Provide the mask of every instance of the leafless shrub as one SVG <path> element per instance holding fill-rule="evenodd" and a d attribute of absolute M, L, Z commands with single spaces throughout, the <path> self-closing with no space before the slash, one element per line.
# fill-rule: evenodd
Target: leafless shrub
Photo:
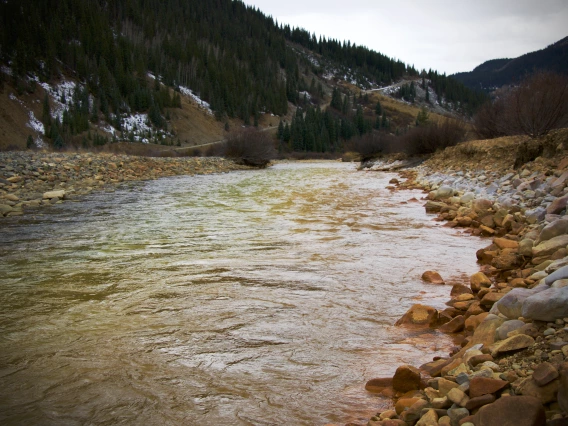
<path fill-rule="evenodd" d="M 372 132 L 374 133 L 368 133 L 355 138 L 350 141 L 347 147 L 347 151 L 359 153 L 361 162 L 368 161 L 381 155 L 396 152 L 396 138 L 385 133 Z"/>
<path fill-rule="evenodd" d="M 274 145 L 274 140 L 268 133 L 252 129 L 246 129 L 241 131 L 231 133 L 228 137 L 225 145 L 225 149 L 224 153 L 225 157 L 230 158 L 240 163 L 250 166 L 263 168 L 267 166 L 271 160 L 275 159 L 277 155 Z"/>
<path fill-rule="evenodd" d="M 406 153 L 410 155 L 421 155 L 434 153 L 438 150 L 442 150 L 448 147 L 456 145 L 464 140 L 466 135 L 466 130 L 465 123 L 461 121 L 453 119 L 446 119 L 438 123 L 433 123 L 426 126 L 415 127 L 402 136 L 402 142 L 401 146 Z"/>
<path fill-rule="evenodd" d="M 505 102 L 503 98 L 498 98 L 492 102 L 493 101 L 488 101 L 483 105 L 480 108 L 473 119 L 473 125 L 475 132 L 480 139 L 491 139 L 507 135 L 505 112 Z"/>
<path fill-rule="evenodd" d="M 568 124 L 568 77 L 547 71 L 540 71 L 523 81 L 517 89 L 511 93 L 510 103 L 512 127 L 513 133 L 525 134 L 533 138 L 545 135 L 554 129 Z"/>
<path fill-rule="evenodd" d="M 534 138 L 546 135 L 553 129 L 568 125 L 568 77 L 547 71 L 539 71 L 528 77 L 517 87 L 504 94 L 500 94 L 496 100 L 483 106 L 474 117 L 474 127 L 479 137 L 484 138 L 493 138 L 508 135 L 524 134 Z"/>

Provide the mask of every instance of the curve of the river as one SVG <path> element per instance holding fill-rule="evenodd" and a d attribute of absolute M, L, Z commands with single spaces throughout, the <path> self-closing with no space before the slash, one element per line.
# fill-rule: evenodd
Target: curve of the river
<path fill-rule="evenodd" d="M 422 203 L 407 201 L 421 193 L 406 191 L 392 193 L 385 189 L 392 174 L 357 172 L 351 163 L 281 163 L 267 170 L 214 175 L 170 178 L 131 184 L 111 194 L 102 193 L 0 223 L 0 424 L 80 425 L 84 424 L 205 425 L 308 425 L 350 421 L 370 415 L 390 403 L 364 391 L 365 380 L 391 374 L 402 363 L 420 363 L 447 352 L 449 337 L 433 332 L 414 332 L 391 326 L 413 303 L 425 303 L 442 308 L 450 287 L 423 284 L 419 277 L 425 269 L 439 270 L 449 282 L 477 271 L 474 253 L 484 242 L 441 226 L 424 213 Z"/>

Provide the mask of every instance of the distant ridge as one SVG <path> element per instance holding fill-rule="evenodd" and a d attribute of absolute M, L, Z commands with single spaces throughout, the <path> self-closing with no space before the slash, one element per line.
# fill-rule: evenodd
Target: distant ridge
<path fill-rule="evenodd" d="M 559 41 L 543 49 L 525 54 L 516 58 L 495 59 L 487 61 L 480 65 L 470 72 L 455 73 L 452 77 L 473 89 L 481 89 L 487 91 L 509 84 L 514 84 L 522 79 L 525 75 L 530 73 L 537 69 L 553 71 L 564 74 L 568 74 L 568 36 Z"/>

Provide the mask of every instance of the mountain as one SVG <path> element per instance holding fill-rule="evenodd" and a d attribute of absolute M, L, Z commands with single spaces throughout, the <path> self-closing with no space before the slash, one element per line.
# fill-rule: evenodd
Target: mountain
<path fill-rule="evenodd" d="M 529 53 L 513 59 L 498 59 L 490 60 L 480 65 L 470 72 L 463 72 L 452 75 L 452 77 L 472 89 L 481 89 L 485 91 L 490 91 L 505 85 L 516 84 L 526 76 L 535 70 L 545 70 L 557 72 L 563 74 L 568 74 L 568 36 L 544 49 Z"/>
<path fill-rule="evenodd" d="M 26 97 L 36 97 L 23 116 L 35 113 L 40 118 L 27 126 L 45 135 L 53 146 L 104 144 L 107 139 L 169 143 L 187 140 L 173 123 L 188 115 L 186 104 L 192 101 L 217 119 L 221 128 L 262 123 L 265 114 L 290 119 L 301 108 L 327 108 L 333 91 L 342 81 L 351 84 L 342 87 L 340 96 L 353 97 L 363 90 L 387 86 L 404 78 L 418 78 L 418 71 L 413 67 L 362 46 L 330 39 L 317 38 L 306 30 L 279 24 L 272 18 L 238 0 L 22 0 L 5 0 L 0 3 L 0 88 L 9 87 L 4 109 L 8 114 L 17 101 L 26 103 Z M 470 114 L 484 98 L 448 76 L 429 71 L 428 83 L 441 101 L 455 111 Z M 355 101 L 352 108 L 334 115 L 333 119 L 348 127 L 355 127 Z M 366 124 L 343 134 L 342 139 L 368 131 L 372 127 Z M 102 130 L 107 138 L 85 139 L 85 133 Z M 333 144 L 320 146 L 323 151 L 341 145 L 342 141 L 338 135 Z M 322 129 L 312 128 L 313 134 L 323 134 Z M 266 124 L 273 127 L 279 124 L 269 119 Z M 312 149 L 310 143 L 302 149 Z"/>

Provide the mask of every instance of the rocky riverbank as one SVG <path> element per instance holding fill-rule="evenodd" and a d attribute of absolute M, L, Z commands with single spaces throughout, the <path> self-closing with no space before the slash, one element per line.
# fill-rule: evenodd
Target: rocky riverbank
<path fill-rule="evenodd" d="M 417 167 L 400 172 L 405 181 L 392 180 L 393 188 L 419 188 L 425 190 L 425 208 L 446 226 L 463 228 L 473 235 L 487 238 L 488 246 L 476 253 L 481 269 L 465 283 L 447 283 L 434 271 L 424 271 L 423 280 L 431 285 L 451 284 L 449 307 L 440 311 L 425 305 L 415 305 L 397 322 L 398 326 L 435 328 L 454 335 L 458 344 L 446 358 L 436 358 L 420 367 L 407 365 L 399 367 L 394 376 L 371 379 L 366 386 L 367 390 L 395 398 L 395 409 L 379 413 L 368 422 L 369 426 L 391 426 L 398 425 L 439 426 L 568 425 L 568 217 L 566 213 L 568 198 L 568 132 L 560 131 L 540 141 L 530 141 L 524 138 L 505 138 L 494 141 L 479 141 L 458 146 L 440 153 Z M 367 167 L 375 170 L 384 169 L 386 164 L 381 162 Z"/>
<path fill-rule="evenodd" d="M 26 151 L 22 152 L 0 152 L 0 218 L 21 215 L 36 208 L 44 207 L 85 196 L 93 191 L 111 190 L 124 182 L 156 179 L 169 176 L 201 174 L 220 173 L 249 168 L 221 158 L 198 158 L 194 157 L 168 158 L 142 157 L 101 153 L 58 153 Z"/>

